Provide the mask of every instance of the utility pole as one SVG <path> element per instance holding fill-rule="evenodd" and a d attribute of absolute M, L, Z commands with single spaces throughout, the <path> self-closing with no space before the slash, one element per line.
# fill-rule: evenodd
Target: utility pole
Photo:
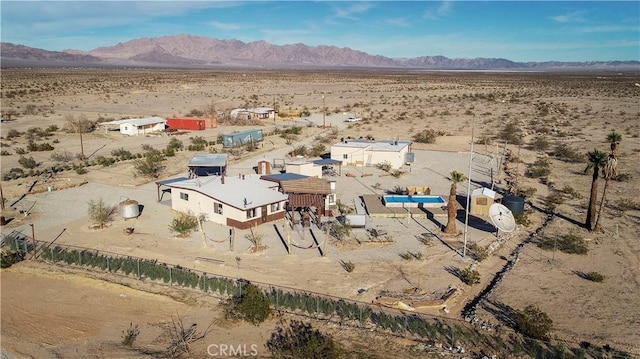
<path fill-rule="evenodd" d="M 323 103 L 322 107 L 323 115 L 323 128 L 326 128 L 326 118 L 325 101 L 325 96 L 323 93 L 322 97 Z"/>

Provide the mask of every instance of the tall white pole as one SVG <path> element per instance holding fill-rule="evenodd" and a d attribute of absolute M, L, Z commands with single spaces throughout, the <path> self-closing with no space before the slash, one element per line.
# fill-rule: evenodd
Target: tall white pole
<path fill-rule="evenodd" d="M 467 193 L 465 213 L 465 221 L 464 238 L 463 257 L 467 256 L 466 255 L 467 244 L 468 228 L 469 217 L 470 197 L 471 177 L 472 165 L 472 161 L 474 150 L 474 133 L 475 115 L 472 124 L 471 143 L 469 159 L 468 178 Z"/>
<path fill-rule="evenodd" d="M 323 106 L 322 110 L 323 112 L 323 128 L 326 128 L 326 119 L 325 102 L 325 96 L 323 93 L 322 97 L 323 103 L 322 107 Z"/>

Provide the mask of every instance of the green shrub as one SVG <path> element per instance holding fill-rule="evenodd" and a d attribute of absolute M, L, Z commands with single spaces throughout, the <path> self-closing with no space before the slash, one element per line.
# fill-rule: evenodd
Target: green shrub
<path fill-rule="evenodd" d="M 591 272 L 584 273 L 582 277 L 590 281 L 597 282 L 603 282 L 605 277 L 601 274 L 597 272 L 593 271 Z"/>
<path fill-rule="evenodd" d="M 480 283 L 480 273 L 476 270 L 471 269 L 471 267 L 470 267 L 463 269 L 460 273 L 460 279 L 466 284 L 471 286 Z"/>
<path fill-rule="evenodd" d="M 183 148 L 183 142 L 178 139 L 174 137 L 169 141 L 169 143 L 167 146 L 167 148 L 171 148 L 175 150 Z"/>
<path fill-rule="evenodd" d="M 529 167 L 528 171 L 528 175 L 533 178 L 537 178 L 546 177 L 551 174 L 550 161 L 545 158 L 539 158 Z"/>
<path fill-rule="evenodd" d="M 414 134 L 412 138 L 414 142 L 431 144 L 436 142 L 436 138 L 438 137 L 438 133 L 435 130 L 431 129 L 426 129 L 418 133 Z"/>
<path fill-rule="evenodd" d="M 283 323 L 278 323 L 276 329 L 271 335 L 266 345 L 274 358 L 316 358 L 331 359 L 340 357 L 340 352 L 338 347 L 330 336 L 324 334 L 310 325 L 299 321 L 293 320 L 285 327 Z"/>
<path fill-rule="evenodd" d="M 97 200 L 90 200 L 88 203 L 88 213 L 89 217 L 93 222 L 101 228 L 105 227 L 107 223 L 111 221 L 113 216 L 117 209 L 117 206 L 108 206 L 101 197 Z"/>
<path fill-rule="evenodd" d="M 10 267 L 17 262 L 19 258 L 15 251 L 9 250 L 3 250 L 0 254 L 0 268 L 6 268 Z"/>
<path fill-rule="evenodd" d="M 21 156 L 18 161 L 19 164 L 23 167 L 27 169 L 32 169 L 38 166 L 38 164 L 32 156 L 28 157 Z"/>
<path fill-rule="evenodd" d="M 255 325 L 258 325 L 267 319 L 271 312 L 269 299 L 262 292 L 258 287 L 248 282 L 238 281 L 238 289 L 240 293 L 231 297 L 225 308 L 225 313 L 227 318 L 244 320 Z"/>
<path fill-rule="evenodd" d="M 554 250 L 554 248 L 562 252 L 570 254 L 575 254 L 586 255 L 588 252 L 588 246 L 586 242 L 580 237 L 576 235 L 572 234 L 567 234 L 561 235 L 551 238 L 552 237 L 541 238 L 537 245 L 544 250 Z"/>
<path fill-rule="evenodd" d="M 529 305 L 523 309 L 525 310 L 517 310 L 514 315 L 514 320 L 517 330 L 529 337 L 536 339 L 547 339 L 549 333 L 552 329 L 553 322 L 546 313 L 542 312 L 539 308 L 533 305 Z"/>
<path fill-rule="evenodd" d="M 134 167 L 137 174 L 153 179 L 157 179 L 165 168 L 164 164 L 165 158 L 164 154 L 161 151 L 153 149 L 147 149 L 143 157 L 135 160 L 134 163 Z"/>
<path fill-rule="evenodd" d="M 178 216 L 173 219 L 169 226 L 170 231 L 178 233 L 182 237 L 186 237 L 190 235 L 192 231 L 198 228 L 198 218 L 192 215 L 183 213 L 179 213 Z"/>
<path fill-rule="evenodd" d="M 549 141 L 546 136 L 539 135 L 541 136 L 536 136 L 530 143 L 531 148 L 536 151 L 544 151 L 548 149 L 550 145 Z"/>
<path fill-rule="evenodd" d="M 473 242 L 467 247 L 470 251 L 473 258 L 479 262 L 481 262 L 487 258 L 488 258 L 489 254 L 487 247 L 483 247 L 474 242 Z"/>
<path fill-rule="evenodd" d="M 133 158 L 133 156 L 131 152 L 121 147 L 121 148 L 116 149 L 111 151 L 111 155 L 114 157 L 121 158 L 119 159 L 125 160 Z"/>
<path fill-rule="evenodd" d="M 560 160 L 565 162 L 576 163 L 581 163 L 586 161 L 586 156 L 582 152 L 572 148 L 565 144 L 561 143 L 554 148 L 551 154 Z"/>

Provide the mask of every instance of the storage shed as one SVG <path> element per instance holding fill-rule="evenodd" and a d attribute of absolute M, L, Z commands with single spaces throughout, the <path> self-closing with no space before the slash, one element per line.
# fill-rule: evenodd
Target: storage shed
<path fill-rule="evenodd" d="M 492 190 L 487 188 L 482 187 L 472 191 L 471 196 L 470 202 L 471 204 L 469 213 L 473 215 L 481 215 L 488 216 L 490 207 L 495 201 L 497 196 L 496 192 Z"/>
<path fill-rule="evenodd" d="M 204 130 L 206 127 L 206 123 L 204 119 L 196 118 L 191 118 L 186 117 L 182 118 L 168 118 L 166 121 L 166 126 L 172 129 L 191 130 Z"/>
<path fill-rule="evenodd" d="M 210 176 L 214 175 L 219 176 L 225 174 L 228 160 L 228 154 L 196 153 L 189 162 L 188 166 L 190 178 L 193 178 L 203 176 Z"/>
<path fill-rule="evenodd" d="M 251 143 L 255 143 L 263 141 L 263 134 L 261 129 L 254 129 L 250 130 L 242 131 L 223 135 L 223 148 L 230 148 L 242 146 Z"/>
<path fill-rule="evenodd" d="M 322 177 L 322 165 L 318 165 L 313 162 L 309 161 L 301 160 L 297 160 L 299 161 L 294 161 L 286 163 L 285 168 L 286 173 L 294 173 L 312 177 L 318 177 L 318 178 Z"/>

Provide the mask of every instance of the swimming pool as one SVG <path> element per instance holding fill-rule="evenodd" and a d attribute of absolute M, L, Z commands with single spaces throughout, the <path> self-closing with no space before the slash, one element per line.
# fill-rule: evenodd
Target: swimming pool
<path fill-rule="evenodd" d="M 441 196 L 429 195 L 385 195 L 383 197 L 383 201 L 386 207 L 440 207 L 446 205 L 446 201 Z"/>

